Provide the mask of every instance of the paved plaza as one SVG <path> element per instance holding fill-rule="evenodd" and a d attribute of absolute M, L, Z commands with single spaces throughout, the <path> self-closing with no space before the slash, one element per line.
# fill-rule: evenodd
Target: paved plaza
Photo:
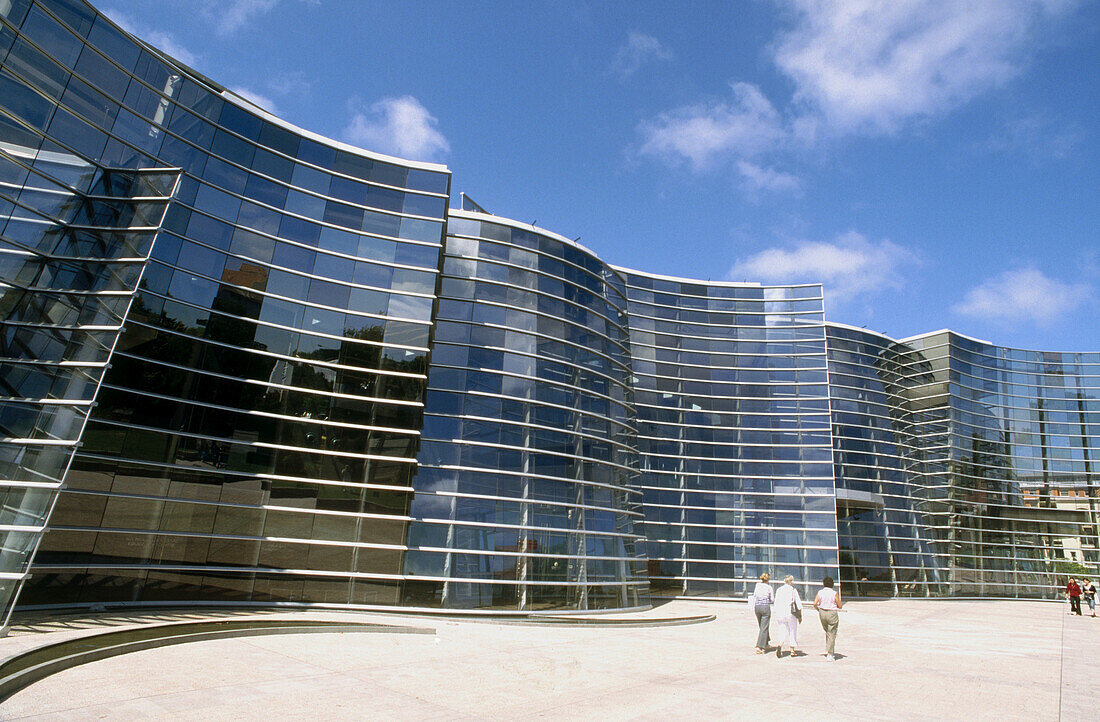
<path fill-rule="evenodd" d="M 801 628 L 802 656 L 754 655 L 755 621 L 747 604 L 675 601 L 638 615 L 634 619 L 716 614 L 713 622 L 673 626 L 576 626 L 516 624 L 405 615 L 315 613 L 297 614 L 300 618 L 367 621 L 434 629 L 436 634 L 329 633 L 240 638 L 192 643 L 124 655 L 60 672 L 20 691 L 0 706 L 2 720 L 161 719 L 709 719 L 962 719 L 1079 720 L 1099 718 L 1096 672 L 1100 641 L 1100 619 L 1067 616 L 1065 605 L 1032 602 L 893 600 L 852 602 L 842 611 L 835 663 L 822 656 L 824 635 L 812 609 Z M 0 643 L 0 657 L 51 641 L 102 631 L 95 623 L 77 620 L 20 627 Z M 106 617 L 103 624 L 125 625 L 139 619 Z"/>

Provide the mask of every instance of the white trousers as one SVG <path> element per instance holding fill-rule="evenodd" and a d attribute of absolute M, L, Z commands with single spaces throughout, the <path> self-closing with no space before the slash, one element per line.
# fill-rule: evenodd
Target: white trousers
<path fill-rule="evenodd" d="M 777 645 L 781 648 L 789 642 L 790 649 L 797 649 L 798 645 L 797 632 L 799 624 L 798 620 L 792 616 L 775 620 L 778 627 L 778 638 Z"/>

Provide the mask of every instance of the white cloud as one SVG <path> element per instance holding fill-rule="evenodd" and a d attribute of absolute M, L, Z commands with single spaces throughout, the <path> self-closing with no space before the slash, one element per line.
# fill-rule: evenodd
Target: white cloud
<path fill-rule="evenodd" d="M 234 87 L 229 89 L 246 100 L 275 115 L 279 115 L 280 111 L 274 101 L 266 96 L 242 87 Z"/>
<path fill-rule="evenodd" d="M 697 171 L 723 156 L 735 159 L 745 188 L 756 182 L 793 185 L 793 176 L 777 168 L 772 179 L 740 164 L 764 152 L 785 152 L 812 147 L 825 137 L 895 133 L 914 121 L 938 116 L 1015 77 L 1025 65 L 1039 26 L 1066 13 L 1080 0 L 967 0 L 961 3 L 938 0 L 773 0 L 790 12 L 791 25 L 777 35 L 771 47 L 776 66 L 793 81 L 794 92 L 790 102 L 777 108 L 754 84 L 734 82 L 735 102 L 713 102 L 677 107 L 637 126 L 641 139 L 640 153 L 673 163 L 686 158 Z M 1052 154 L 1067 153 L 1075 141 L 1071 133 L 1043 139 Z M 1015 135 L 1034 133 L 1027 127 L 1015 129 Z M 1016 142 L 1011 134 L 1002 143 Z"/>
<path fill-rule="evenodd" d="M 1028 320 L 1041 324 L 1047 324 L 1055 321 L 1087 302 L 1093 293 L 1089 284 L 1065 283 L 1048 277 L 1033 266 L 1021 269 L 1008 271 L 988 280 L 967 292 L 963 300 L 951 308 L 955 313 L 988 320 L 1003 321 Z"/>
<path fill-rule="evenodd" d="M 407 95 L 402 97 L 382 99 L 365 109 L 353 102 L 354 115 L 342 134 L 348 141 L 369 149 L 410 159 L 428 160 L 435 159 L 449 151 L 449 142 L 436 128 L 437 121 L 415 97 Z"/>
<path fill-rule="evenodd" d="M 789 248 L 770 248 L 738 261 L 727 274 L 731 280 L 749 279 L 770 283 L 822 282 L 829 297 L 840 302 L 846 302 L 858 297 L 901 287 L 907 271 L 920 262 L 918 256 L 910 250 L 886 240 L 871 242 L 858 232 L 850 231 L 840 235 L 832 242 L 800 242 Z"/>
<path fill-rule="evenodd" d="M 204 15 L 216 23 L 215 31 L 218 35 L 227 36 L 234 34 L 245 25 L 254 17 L 268 12 L 278 4 L 279 0 L 221 0 L 217 2 L 207 0 L 204 9 Z"/>
<path fill-rule="evenodd" d="M 269 80 L 268 86 L 271 90 L 280 95 L 287 95 L 306 96 L 312 91 L 312 85 L 309 79 L 303 71 L 292 71 L 276 75 Z"/>
<path fill-rule="evenodd" d="M 987 144 L 988 149 L 997 152 L 1018 152 L 1030 157 L 1034 160 L 1051 159 L 1061 160 L 1070 157 L 1077 146 L 1085 139 L 1086 135 L 1082 128 L 1075 124 L 1061 124 L 1042 114 L 1034 114 L 1006 122 L 999 131 L 990 138 Z"/>
<path fill-rule="evenodd" d="M 751 191 L 788 192 L 797 194 L 802 192 L 802 180 L 795 175 L 755 164 L 745 160 L 739 160 L 736 167 L 742 179 L 742 184 Z"/>
<path fill-rule="evenodd" d="M 735 82 L 732 87 L 734 97 L 732 102 L 717 102 L 683 107 L 659 115 L 655 120 L 642 123 L 639 128 L 643 141 L 638 153 L 673 162 L 687 159 L 696 170 L 710 166 L 715 160 L 723 156 L 750 157 L 781 142 L 786 135 L 780 116 L 774 107 L 755 85 Z"/>
<path fill-rule="evenodd" d="M 155 47 L 169 56 L 178 60 L 186 65 L 194 67 L 199 59 L 199 57 L 180 44 L 171 34 L 147 26 L 136 20 L 126 12 L 114 9 L 107 9 L 102 11 L 124 30 L 129 33 Z"/>
<path fill-rule="evenodd" d="M 612 63 L 611 71 L 624 79 L 633 75 L 648 60 L 666 61 L 671 60 L 673 56 L 672 51 L 660 43 L 656 38 L 637 31 L 631 31 L 623 45 L 619 49 Z"/>
<path fill-rule="evenodd" d="M 818 116 L 833 129 L 842 132 L 895 132 L 909 119 L 942 113 L 1012 78 L 1020 71 L 1035 24 L 1044 18 L 1060 14 L 1074 4 L 1066 0 L 972 0 L 946 3 L 941 0 L 781 0 L 797 15 L 796 27 L 780 36 L 774 61 L 796 84 L 795 98 L 808 113 Z"/>

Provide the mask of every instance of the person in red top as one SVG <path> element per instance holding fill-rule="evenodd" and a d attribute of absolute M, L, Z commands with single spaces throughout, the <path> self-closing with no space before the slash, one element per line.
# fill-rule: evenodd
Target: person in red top
<path fill-rule="evenodd" d="M 1081 609 L 1081 589 L 1074 578 L 1070 578 L 1066 588 L 1066 594 L 1070 602 L 1071 613 L 1075 613 L 1080 616 L 1082 614 Z"/>

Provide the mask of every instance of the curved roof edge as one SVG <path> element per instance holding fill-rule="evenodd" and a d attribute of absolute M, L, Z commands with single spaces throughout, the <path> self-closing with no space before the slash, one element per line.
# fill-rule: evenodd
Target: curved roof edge
<path fill-rule="evenodd" d="M 451 174 L 451 170 L 445 164 L 402 158 L 381 153 L 343 142 L 297 126 L 275 115 L 228 89 L 223 89 L 220 94 L 223 98 L 248 111 L 256 114 L 269 122 L 308 139 L 325 144 L 338 150 L 346 151 L 372 159 L 417 169 Z"/>
<path fill-rule="evenodd" d="M 1090 350 L 1065 350 L 1043 349 L 1024 348 L 999 344 L 958 332 L 947 328 L 913 335 L 899 340 L 901 342 L 908 342 L 938 334 L 945 333 L 960 337 L 973 342 L 1005 350 L 1039 354 L 1044 353 L 1067 354 L 1078 354 L 1089 355 L 1100 354 L 1100 351 Z"/>
<path fill-rule="evenodd" d="M 613 269 L 615 268 L 607 263 L 594 251 L 574 240 L 537 226 L 501 216 L 488 213 L 449 208 L 447 213 L 449 218 L 461 218 L 484 221 L 512 227 L 538 234 L 558 241 L 583 251 Z"/>
<path fill-rule="evenodd" d="M 645 276 L 651 278 L 669 281 L 723 287 L 762 288 L 797 288 L 822 287 L 821 283 L 766 284 L 758 282 L 741 282 L 722 280 L 714 280 L 680 277 L 654 273 L 622 266 L 612 265 L 613 269 L 621 273 L 627 273 Z"/>
<path fill-rule="evenodd" d="M 725 287 L 759 288 L 767 286 L 757 282 L 711 281 L 711 280 L 687 278 L 655 273 L 621 266 L 612 265 L 613 269 L 619 272 L 645 276 L 650 278 L 668 281 Z M 794 286 L 818 286 L 822 284 L 794 284 Z"/>
<path fill-rule="evenodd" d="M 831 326 L 864 333 L 883 338 L 893 343 L 898 343 L 899 341 L 885 333 L 866 328 L 861 326 L 826 320 L 825 323 L 826 328 Z"/>
<path fill-rule="evenodd" d="M 295 125 L 275 115 L 227 88 L 157 47 L 121 27 L 113 18 L 97 8 L 92 8 L 96 13 L 104 18 L 118 31 L 160 59 L 208 87 L 211 91 L 228 101 L 284 129 L 316 142 L 371 159 L 418 169 L 451 174 L 450 170 L 445 164 L 401 158 L 366 149 L 331 138 Z"/>

